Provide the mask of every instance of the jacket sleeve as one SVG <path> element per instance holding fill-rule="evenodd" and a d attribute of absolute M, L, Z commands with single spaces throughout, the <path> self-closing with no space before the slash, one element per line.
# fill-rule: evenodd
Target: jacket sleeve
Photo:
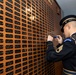
<path fill-rule="evenodd" d="M 75 44 L 73 40 L 72 39 L 68 40 L 66 40 L 68 39 L 64 40 L 63 44 L 61 45 L 63 45 L 62 50 L 58 53 L 56 52 L 53 46 L 53 43 L 50 41 L 47 42 L 47 46 L 46 57 L 47 61 L 52 62 L 54 62 L 67 59 L 71 57 L 74 53 Z"/>

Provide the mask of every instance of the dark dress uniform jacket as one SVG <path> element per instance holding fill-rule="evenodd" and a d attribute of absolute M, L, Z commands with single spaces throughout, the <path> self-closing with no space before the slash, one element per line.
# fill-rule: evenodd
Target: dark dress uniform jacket
<path fill-rule="evenodd" d="M 46 54 L 47 61 L 52 62 L 54 62 L 62 60 L 63 64 L 63 66 L 64 68 L 69 70 L 76 71 L 76 46 L 75 41 L 76 37 L 76 33 L 75 32 L 72 36 L 65 39 L 64 40 L 61 46 L 59 47 L 62 47 L 60 52 L 58 53 L 56 52 L 53 46 L 53 42 L 49 41 L 47 43 L 47 47 L 48 45 L 47 49 Z"/>

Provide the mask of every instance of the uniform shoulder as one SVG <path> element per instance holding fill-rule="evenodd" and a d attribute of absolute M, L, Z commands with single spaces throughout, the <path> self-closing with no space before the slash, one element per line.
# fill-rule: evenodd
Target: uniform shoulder
<path fill-rule="evenodd" d="M 64 39 L 63 43 L 64 42 L 73 42 L 73 39 L 69 37 L 69 38 Z"/>

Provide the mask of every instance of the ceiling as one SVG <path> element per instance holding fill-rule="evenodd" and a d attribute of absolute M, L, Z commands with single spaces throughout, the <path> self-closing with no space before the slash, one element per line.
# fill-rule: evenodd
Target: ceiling
<path fill-rule="evenodd" d="M 71 14 L 75 14 L 76 16 L 76 0 L 56 0 L 58 4 L 59 4 L 61 8 L 64 13 L 64 16 Z"/>

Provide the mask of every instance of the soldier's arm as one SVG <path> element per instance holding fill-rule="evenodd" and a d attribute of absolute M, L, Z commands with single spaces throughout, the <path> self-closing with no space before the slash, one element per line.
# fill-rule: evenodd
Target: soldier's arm
<path fill-rule="evenodd" d="M 57 61 L 64 60 L 71 57 L 74 53 L 75 48 L 74 50 L 75 46 L 74 40 L 73 40 L 69 38 L 68 38 L 64 40 L 63 46 L 61 45 L 62 46 L 62 50 L 58 53 L 56 52 L 53 46 L 53 43 L 50 41 L 47 42 L 47 43 L 48 48 L 47 46 L 46 56 L 47 60 L 52 62 Z"/>

